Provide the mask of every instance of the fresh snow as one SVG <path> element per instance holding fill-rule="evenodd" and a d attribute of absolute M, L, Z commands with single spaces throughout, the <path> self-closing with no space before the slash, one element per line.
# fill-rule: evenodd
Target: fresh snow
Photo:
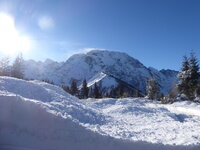
<path fill-rule="evenodd" d="M 87 150 L 124 150 L 140 149 L 157 150 L 162 149 L 166 150 L 199 149 L 200 133 L 200 117 L 199 115 L 200 105 L 189 102 L 178 102 L 171 105 L 164 105 L 141 98 L 107 99 L 94 100 L 96 99 L 81 100 L 66 93 L 60 87 L 37 81 L 27 81 L 6 77 L 0 77 L 0 149 L 7 150 L 17 150 L 21 149 L 30 150 L 62 150 L 69 149 L 76 150 L 80 149 Z"/>
<path fill-rule="evenodd" d="M 172 104 L 168 104 L 166 105 L 140 98 L 125 98 L 120 100 L 112 99 L 104 99 L 96 101 L 91 99 L 87 101 L 88 105 L 91 107 L 96 108 L 105 115 L 107 119 L 106 123 L 102 125 L 98 125 L 88 126 L 92 130 L 99 132 L 103 134 L 122 139 L 130 139 L 134 141 L 145 141 L 153 143 L 158 143 L 174 145 L 181 145 L 200 144 L 200 106 L 194 103 L 184 102 L 179 102 Z"/>

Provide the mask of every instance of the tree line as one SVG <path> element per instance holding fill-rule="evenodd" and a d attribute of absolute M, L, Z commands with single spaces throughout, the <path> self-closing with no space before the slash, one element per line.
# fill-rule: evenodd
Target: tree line
<path fill-rule="evenodd" d="M 85 99 L 89 97 L 96 98 L 102 98 L 102 92 L 101 94 L 100 89 L 99 87 L 95 82 L 94 87 L 95 88 L 89 88 L 87 84 L 87 81 L 85 80 L 83 80 L 82 87 L 80 89 L 78 88 L 76 80 L 72 80 L 70 88 L 69 86 L 62 85 L 62 87 L 64 90 L 72 95 L 73 95 L 82 99 Z"/>
<path fill-rule="evenodd" d="M 106 97 L 115 98 L 134 97 L 138 97 L 141 96 L 140 92 L 137 90 L 136 89 L 134 90 L 125 86 L 122 84 L 118 84 L 117 86 L 110 89 L 107 89 L 107 91 L 103 91 L 101 84 L 97 84 L 96 81 L 92 86 L 88 87 L 88 84 L 86 80 L 83 80 L 82 84 L 79 88 L 77 85 L 77 84 L 76 80 L 72 80 L 71 85 L 69 86 L 62 85 L 62 87 L 66 92 L 70 93 L 70 94 L 82 99 L 91 98 L 102 98 Z"/>

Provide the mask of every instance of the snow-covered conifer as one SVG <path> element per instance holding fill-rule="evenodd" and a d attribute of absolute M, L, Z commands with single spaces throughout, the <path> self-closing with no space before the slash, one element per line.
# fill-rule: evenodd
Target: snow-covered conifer
<path fill-rule="evenodd" d="M 158 98 L 160 89 L 158 84 L 156 80 L 154 79 L 150 79 L 149 81 L 148 79 L 147 88 L 146 86 L 147 96 L 148 98 L 153 100 Z"/>
<path fill-rule="evenodd" d="M 187 99 L 192 100 L 194 100 L 197 95 L 198 91 L 198 86 L 200 78 L 198 62 L 196 57 L 194 53 L 192 53 L 191 52 L 189 60 L 185 55 L 183 61 L 181 70 L 178 75 L 179 82 L 178 84 L 178 88 L 179 92 L 182 96 L 183 93 L 185 95 Z"/>

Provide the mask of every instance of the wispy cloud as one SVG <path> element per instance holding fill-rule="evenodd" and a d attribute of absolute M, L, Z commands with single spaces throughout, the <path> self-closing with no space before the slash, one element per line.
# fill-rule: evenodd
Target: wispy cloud
<path fill-rule="evenodd" d="M 48 16 L 43 16 L 39 18 L 38 21 L 38 25 L 40 28 L 40 29 L 44 30 L 48 30 L 54 28 L 55 24 L 55 23 L 52 17 Z"/>
<path fill-rule="evenodd" d="M 60 58 L 65 61 L 66 59 L 75 54 L 79 54 L 80 53 L 84 54 L 92 50 L 105 50 L 107 49 L 100 48 L 90 47 L 86 47 L 87 44 L 79 42 L 64 40 L 60 40 L 62 41 L 54 41 L 55 45 L 58 47 L 59 53 L 60 54 L 63 56 L 61 57 Z"/>
<path fill-rule="evenodd" d="M 85 54 L 93 50 L 105 50 L 107 49 L 97 48 L 81 48 L 83 49 L 69 50 L 65 50 L 67 51 L 63 54 L 68 58 L 73 55 L 76 54 L 82 53 L 80 54 Z"/>
<path fill-rule="evenodd" d="M 93 50 L 105 50 L 107 49 L 99 48 L 85 48 L 78 50 L 83 53 L 86 53 Z"/>

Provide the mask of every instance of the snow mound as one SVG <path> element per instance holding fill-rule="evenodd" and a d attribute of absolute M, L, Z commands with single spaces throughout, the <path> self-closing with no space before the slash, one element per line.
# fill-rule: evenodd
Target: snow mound
<path fill-rule="evenodd" d="M 133 149 L 138 150 L 144 149 L 155 150 L 163 149 L 164 150 L 185 150 L 191 149 L 195 150 L 199 149 L 199 145 L 181 146 L 182 145 L 197 144 L 199 140 L 199 131 L 197 125 L 199 125 L 198 115 L 196 118 L 192 117 L 193 121 L 184 116 L 170 112 L 167 105 L 163 106 L 150 102 L 145 103 L 144 101 L 135 99 L 125 99 L 119 100 L 111 99 L 107 99 L 96 101 L 92 100 L 82 101 L 64 92 L 61 88 L 38 81 L 25 81 L 7 77 L 0 77 L 0 150 L 55 150 L 57 149 L 62 150 L 68 149 L 77 150 L 83 149 L 84 150 L 103 150 L 124 150 L 122 149 L 131 150 Z M 158 125 L 160 120 L 161 124 L 167 121 L 171 119 L 166 126 L 163 126 L 163 136 L 155 137 L 156 129 L 161 129 Z M 172 137 L 171 139 L 172 132 L 179 133 L 174 138 L 175 142 L 179 141 L 180 146 L 165 145 L 161 144 L 172 144 Z M 186 122 L 193 127 L 186 130 L 181 125 L 181 123 Z M 167 130 L 171 133 L 165 133 L 164 128 L 169 126 L 171 122 L 171 130 Z M 178 127 L 173 127 L 173 122 L 177 122 Z M 179 132 L 181 132 L 178 128 L 184 129 L 181 136 Z M 168 112 L 168 117 L 166 118 L 165 112 Z M 181 106 L 181 105 L 175 104 L 174 107 Z M 164 137 L 163 139 L 160 138 L 164 136 L 169 137 L 169 139 Z M 189 137 L 182 137 L 187 134 Z M 195 135 L 192 129 L 196 131 Z M 190 141 L 185 144 L 186 140 Z M 193 108 L 192 103 L 190 108 Z M 147 133 L 146 138 L 145 133 Z"/>
<path fill-rule="evenodd" d="M 102 141 L 100 138 L 101 136 L 84 128 L 80 125 L 74 122 L 69 118 L 62 117 L 54 112 L 49 110 L 48 105 L 37 101 L 25 99 L 21 97 L 14 95 L 1 95 L 0 98 L 0 145 L 0 149 L 11 149 L 15 150 L 19 149 L 48 150 L 53 150 L 60 149 L 58 150 L 71 149 L 76 150 L 84 148 L 93 150 L 96 146 L 100 147 L 102 143 L 103 145 L 107 144 L 112 145 L 106 142 L 107 139 L 110 143 L 113 139 L 105 136 Z M 94 145 L 93 141 L 96 141 Z"/>
<path fill-rule="evenodd" d="M 56 86 L 48 84 L 43 82 L 37 81 L 27 81 L 15 79 L 8 77 L 0 77 L 0 91 L 4 93 L 16 95 L 26 98 L 40 101 L 45 103 L 48 104 L 50 110 L 54 111 L 57 113 L 61 114 L 65 117 L 67 115 L 71 117 L 74 121 L 78 121 L 84 123 L 89 123 L 91 124 L 96 123 L 100 123 L 100 124 L 104 121 L 104 117 L 100 114 L 99 114 L 93 109 L 89 107 L 86 108 L 86 107 L 82 101 L 75 97 L 70 95 L 60 88 Z"/>
<path fill-rule="evenodd" d="M 109 135 L 116 138 L 123 139 L 127 139 L 135 141 L 145 141 L 153 143 L 158 143 L 174 145 L 187 145 L 200 144 L 200 105 L 195 104 L 190 102 L 178 102 L 173 104 L 165 105 L 150 101 L 145 99 L 139 98 L 127 98 L 118 100 L 114 99 L 104 99 L 96 101 L 88 100 L 88 104 L 89 106 L 97 109 L 108 117 L 105 123 L 99 126 L 100 125 L 87 126 L 91 129 L 104 135 Z"/>

